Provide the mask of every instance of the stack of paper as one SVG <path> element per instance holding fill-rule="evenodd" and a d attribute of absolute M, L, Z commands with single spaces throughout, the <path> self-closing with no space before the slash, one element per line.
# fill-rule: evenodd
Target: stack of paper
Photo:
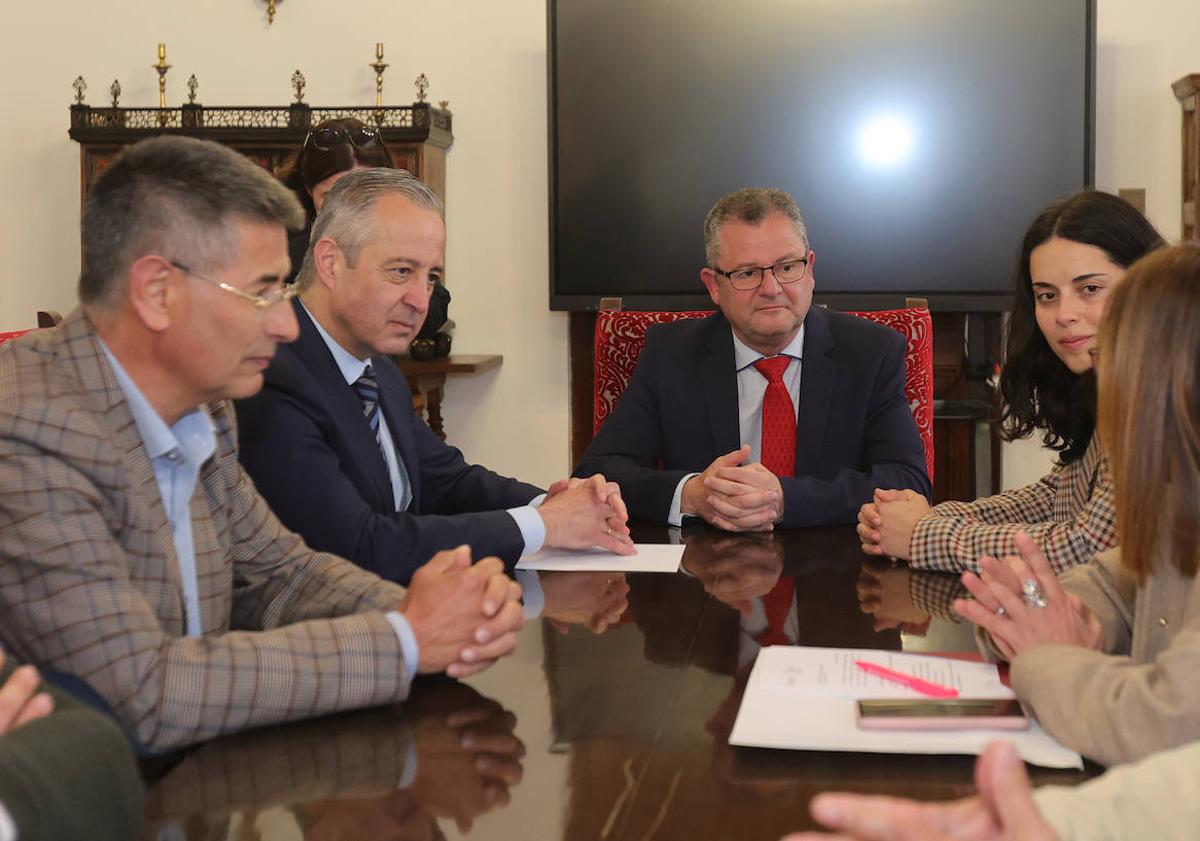
<path fill-rule="evenodd" d="M 760 650 L 747 685 L 729 742 L 734 745 L 809 750 L 884 753 L 953 754 L 980 754 L 988 742 L 999 740 L 1011 741 L 1027 763 L 1056 768 L 1083 768 L 1081 755 L 1063 747 L 1033 722 L 1029 730 L 884 731 L 860 729 L 857 725 L 855 701 L 862 699 L 924 698 L 912 689 L 862 672 L 853 662 L 860 659 L 958 689 L 962 699 L 1013 698 L 1013 691 L 1001 684 L 995 664 L 876 650 L 773 646 Z"/>

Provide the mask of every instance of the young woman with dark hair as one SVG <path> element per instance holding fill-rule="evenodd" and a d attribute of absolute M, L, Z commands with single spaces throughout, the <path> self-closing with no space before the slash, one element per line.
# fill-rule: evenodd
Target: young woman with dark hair
<path fill-rule="evenodd" d="M 1037 216 L 1023 239 L 1017 273 L 1016 295 L 1007 337 L 1007 359 L 1000 376 L 1002 435 L 1011 441 L 1041 430 L 1044 445 L 1060 454 L 1052 472 L 1031 485 L 968 503 L 952 501 L 931 508 L 924 497 L 911 491 L 876 490 L 875 499 L 860 509 L 858 531 L 865 553 L 908 560 L 914 568 L 954 571 L 977 570 L 980 556 L 1015 553 L 1014 535 L 1023 531 L 1035 538 L 1058 573 L 1083 562 L 1116 543 L 1116 525 L 1109 472 L 1095 437 L 1096 395 L 1093 352 L 1101 318 L 1110 294 L 1120 284 L 1128 266 L 1163 243 L 1161 237 L 1140 212 L 1119 197 L 1097 191 L 1085 191 L 1052 203 Z"/>
<path fill-rule="evenodd" d="M 1110 463 L 1120 545 L 1058 578 L 1034 542 L 1022 537 L 1017 542 L 1022 558 L 981 559 L 983 575 L 963 574 L 963 583 L 976 599 L 957 601 L 954 609 L 986 631 L 994 652 L 1011 663 L 1012 688 L 1049 733 L 1069 747 L 1106 765 L 1126 762 L 1200 738 L 1200 578 L 1200 297 L 1200 245 L 1186 244 L 1162 250 L 1138 262 L 1113 297 L 1099 335 L 1097 433 Z"/>

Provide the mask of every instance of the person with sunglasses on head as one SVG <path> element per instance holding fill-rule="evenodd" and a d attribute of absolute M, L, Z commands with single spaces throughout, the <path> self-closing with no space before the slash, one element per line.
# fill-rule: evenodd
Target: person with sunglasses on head
<path fill-rule="evenodd" d="M 338 118 L 321 122 L 309 132 L 297 154 L 278 171 L 277 175 L 295 194 L 307 214 L 304 229 L 289 233 L 288 246 L 292 269 L 287 281 L 294 281 L 304 261 L 314 220 L 335 184 L 350 172 L 368 168 L 398 168 L 379 130 L 354 118 Z M 418 333 L 419 338 L 430 338 L 447 322 L 451 294 L 445 285 L 439 282 L 432 287 L 426 318 Z"/>
<path fill-rule="evenodd" d="M 577 466 L 576 476 L 600 472 L 619 484 L 632 517 L 679 525 L 683 517 L 698 517 L 724 530 L 744 531 L 850 523 L 876 487 L 901 487 L 929 493 L 924 449 L 904 394 L 906 345 L 900 333 L 866 320 L 812 306 L 815 258 L 799 208 L 791 196 L 779 189 L 744 188 L 720 199 L 707 214 L 704 231 L 707 264 L 699 276 L 720 312 L 704 319 L 683 320 L 651 328 L 627 389 Z"/>
<path fill-rule="evenodd" d="M 1041 430 L 1044 444 L 1059 453 L 1058 463 L 1048 475 L 1030 485 L 971 502 L 948 501 L 931 508 L 926 497 L 909 491 L 881 490 L 859 512 L 858 532 L 864 552 L 908 561 L 913 568 L 946 571 L 976 570 L 980 556 L 1012 554 L 1015 535 L 1022 531 L 1034 537 L 1057 573 L 1082 563 L 1116 544 L 1116 521 L 1110 476 L 1095 434 L 1096 410 L 1094 351 L 1102 315 L 1114 290 L 1121 284 L 1128 266 L 1164 242 L 1156 230 L 1136 208 L 1113 194 L 1088 190 L 1054 201 L 1037 216 L 1024 236 L 1018 265 L 1014 306 L 1009 325 L 1006 361 L 1000 375 L 1003 436 L 1011 441 Z"/>
<path fill-rule="evenodd" d="M 378 130 L 353 118 L 325 120 L 308 133 L 299 151 L 276 174 L 293 192 L 305 210 L 306 222 L 304 229 L 289 233 L 289 253 L 292 263 L 292 278 L 298 273 L 306 250 L 312 223 L 332 187 L 350 171 L 374 167 L 395 168 L 396 164 Z"/>

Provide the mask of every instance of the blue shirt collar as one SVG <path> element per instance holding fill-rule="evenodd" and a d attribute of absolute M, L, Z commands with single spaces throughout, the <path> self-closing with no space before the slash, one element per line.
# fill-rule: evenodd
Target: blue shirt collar
<path fill-rule="evenodd" d="M 96 338 L 110 365 L 127 402 L 146 451 L 151 460 L 177 453 L 190 461 L 201 464 L 215 452 L 215 426 L 204 407 L 200 406 L 183 416 L 170 428 L 126 371 L 104 341 Z"/>
<path fill-rule="evenodd" d="M 764 355 L 746 345 L 738 338 L 737 333 L 732 333 L 735 355 L 735 370 L 740 371 L 749 366 L 760 359 L 765 358 Z M 779 355 L 786 355 L 798 359 L 802 359 L 802 352 L 805 329 L 803 323 L 791 342 L 780 351 Z"/>
<path fill-rule="evenodd" d="M 348 351 L 329 335 L 317 319 L 307 309 L 301 300 L 300 304 L 330 351 L 346 383 L 352 385 L 359 380 L 370 363 L 370 359 L 360 360 Z"/>

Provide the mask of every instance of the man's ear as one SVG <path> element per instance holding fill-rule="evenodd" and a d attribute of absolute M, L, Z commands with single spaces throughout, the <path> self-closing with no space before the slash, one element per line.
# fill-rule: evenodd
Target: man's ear
<path fill-rule="evenodd" d="M 129 271 L 129 303 L 146 328 L 153 332 L 161 332 L 170 326 L 170 306 L 175 292 L 170 281 L 172 273 L 176 271 L 169 262 L 156 255 L 147 255 L 134 262 Z"/>
<path fill-rule="evenodd" d="M 336 241 L 328 237 L 324 237 L 313 244 L 313 251 L 314 265 L 319 282 L 328 289 L 332 290 L 336 284 L 340 272 L 343 256 Z"/>
<path fill-rule="evenodd" d="M 711 299 L 715 305 L 720 306 L 718 282 L 718 279 L 715 273 L 711 268 L 706 267 L 700 270 L 700 277 L 709 293 Z"/>

